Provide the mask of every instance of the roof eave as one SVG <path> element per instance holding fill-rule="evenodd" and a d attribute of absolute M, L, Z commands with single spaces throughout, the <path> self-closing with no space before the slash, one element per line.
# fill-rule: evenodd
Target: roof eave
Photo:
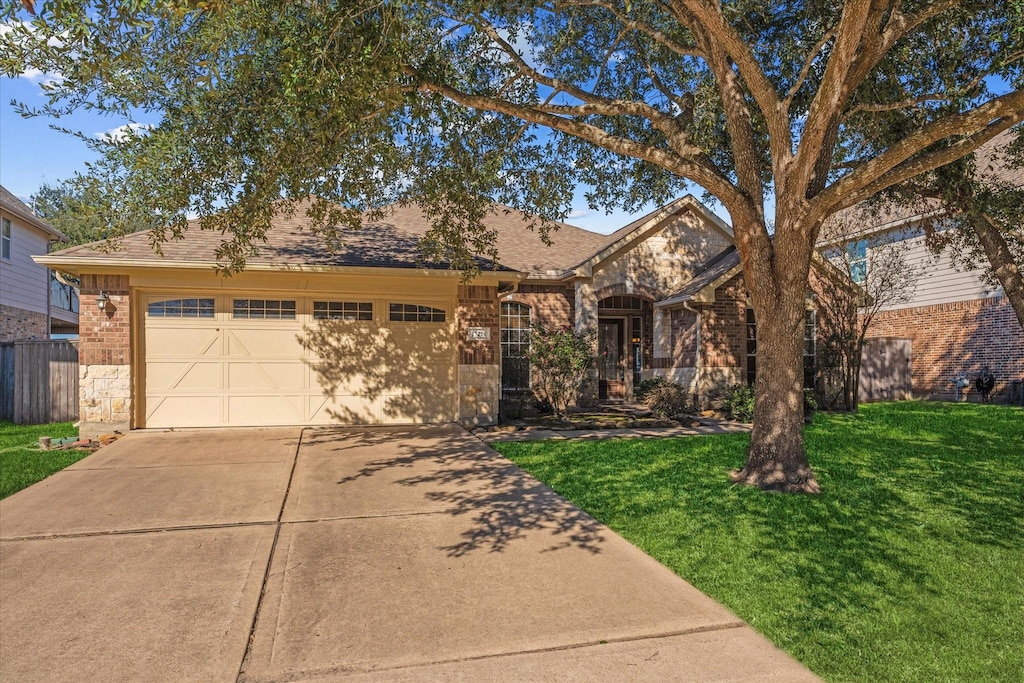
<path fill-rule="evenodd" d="M 653 304 L 655 308 L 670 308 L 684 305 L 688 303 L 696 303 L 705 304 L 714 302 L 714 292 L 720 287 L 742 271 L 742 264 L 737 264 L 695 293 L 691 294 L 670 297 Z"/>
<path fill-rule="evenodd" d="M 173 270 L 214 270 L 222 264 L 210 261 L 176 261 L 145 259 L 113 259 L 45 255 L 32 257 L 37 263 L 76 276 L 85 271 L 100 269 L 115 271 L 150 269 Z M 452 269 L 380 266 L 282 264 L 249 263 L 242 271 L 261 272 L 288 272 L 367 275 L 376 273 L 399 276 L 463 277 L 464 271 Z M 497 279 L 520 280 L 526 277 L 525 273 L 509 270 L 492 270 L 480 269 L 480 275 L 492 276 Z"/>
<path fill-rule="evenodd" d="M 0 210 L 12 217 L 37 229 L 56 239 L 56 241 L 69 241 L 68 236 L 37 217 L 25 212 L 18 211 L 8 206 L 0 205 Z"/>

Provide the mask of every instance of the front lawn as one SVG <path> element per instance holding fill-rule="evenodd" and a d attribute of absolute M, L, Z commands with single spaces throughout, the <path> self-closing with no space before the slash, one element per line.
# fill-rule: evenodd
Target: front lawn
<path fill-rule="evenodd" d="M 1021 681 L 1024 659 L 1024 409 L 1003 406 L 908 402 L 865 405 L 857 415 L 818 414 L 807 430 L 808 453 L 824 493 L 817 496 L 770 494 L 727 483 L 727 469 L 741 467 L 748 434 L 661 439 L 497 443 L 495 448 L 737 614 L 828 681 Z"/>
<path fill-rule="evenodd" d="M 38 440 L 40 436 L 49 436 L 55 439 L 76 436 L 78 431 L 71 422 L 43 425 L 17 425 L 7 422 L 0 422 L 0 500 L 33 484 L 70 465 L 89 454 L 89 451 L 70 450 L 42 451 L 38 450 Z"/>

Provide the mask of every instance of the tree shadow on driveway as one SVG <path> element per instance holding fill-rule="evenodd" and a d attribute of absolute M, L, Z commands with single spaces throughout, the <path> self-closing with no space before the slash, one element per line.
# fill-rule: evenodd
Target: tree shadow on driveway
<path fill-rule="evenodd" d="M 422 512 L 446 514 L 467 521 L 468 527 L 460 533 L 460 542 L 438 547 L 450 557 L 460 557 L 473 552 L 503 552 L 512 544 L 534 534 L 549 534 L 552 542 L 542 552 L 575 548 L 598 554 L 608 532 L 603 525 L 509 461 L 456 426 L 306 430 L 302 447 L 320 454 L 331 453 L 345 461 L 346 474 L 335 480 L 342 498 L 347 495 L 346 489 L 374 479 L 374 486 L 397 487 L 418 494 L 404 500 L 425 508 Z M 383 487 L 378 493 L 382 499 L 396 494 Z"/>

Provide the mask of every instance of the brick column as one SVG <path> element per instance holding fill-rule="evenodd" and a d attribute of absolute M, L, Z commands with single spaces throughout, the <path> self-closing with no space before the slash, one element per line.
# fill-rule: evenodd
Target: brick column
<path fill-rule="evenodd" d="M 499 404 L 501 394 L 499 324 L 499 304 L 496 286 L 459 285 L 458 290 L 457 339 L 459 360 L 458 373 L 459 395 L 459 419 L 462 424 L 470 425 L 493 424 L 498 420 Z M 470 328 L 484 329 L 488 339 L 470 340 Z"/>
<path fill-rule="evenodd" d="M 91 438 L 115 431 L 127 432 L 132 426 L 132 381 L 131 366 L 132 346 L 129 277 L 122 275 L 83 275 L 80 297 L 81 302 L 79 319 L 80 437 Z M 105 291 L 110 299 L 104 310 L 100 311 L 95 301 Z"/>

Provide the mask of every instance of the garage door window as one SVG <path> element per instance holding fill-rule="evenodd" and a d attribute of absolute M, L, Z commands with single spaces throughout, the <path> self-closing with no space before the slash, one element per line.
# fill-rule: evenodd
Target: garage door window
<path fill-rule="evenodd" d="M 368 302 L 317 301 L 313 301 L 313 320 L 373 321 L 373 310 L 372 303 Z"/>
<path fill-rule="evenodd" d="M 291 300 L 246 299 L 233 299 L 233 318 L 238 319 L 285 319 L 294 320 L 296 316 L 296 302 Z"/>
<path fill-rule="evenodd" d="M 390 306 L 390 320 L 393 322 L 445 322 L 446 315 L 444 310 L 421 305 L 410 304 L 392 303 Z"/>
<path fill-rule="evenodd" d="M 215 314 L 214 298 L 191 298 L 189 299 L 176 299 L 150 302 L 147 311 L 149 317 L 180 318 L 213 318 Z"/>

